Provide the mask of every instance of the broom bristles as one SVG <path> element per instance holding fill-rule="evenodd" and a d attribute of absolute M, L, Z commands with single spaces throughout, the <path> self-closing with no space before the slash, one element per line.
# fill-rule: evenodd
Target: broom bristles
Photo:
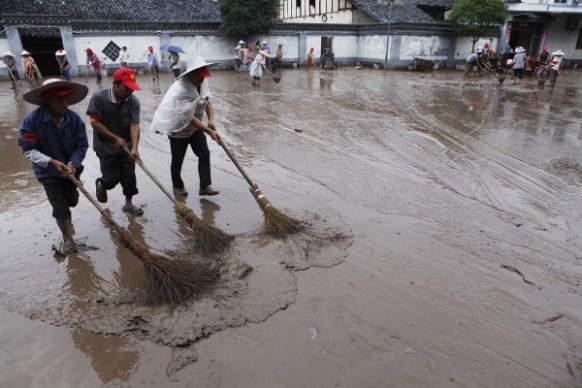
<path fill-rule="evenodd" d="M 268 234 L 278 237 L 282 237 L 302 231 L 305 227 L 304 223 L 285 214 L 272 206 L 267 206 L 269 207 L 263 208 L 264 218 L 263 230 Z"/>
<path fill-rule="evenodd" d="M 217 228 L 207 224 L 195 215 L 192 210 L 180 203 L 177 203 L 176 207 L 179 213 L 186 221 L 190 226 L 194 233 L 197 245 L 200 251 L 205 254 L 218 253 L 222 252 L 229 248 L 230 244 L 234 237 Z"/>
<path fill-rule="evenodd" d="M 146 247 L 133 239 L 126 230 L 121 230 L 121 242 L 141 260 L 145 270 L 147 298 L 148 303 L 155 305 L 168 304 L 180 304 L 197 297 L 211 286 L 218 276 L 218 269 L 210 267 L 184 259 L 176 259 L 172 260 L 163 256 L 150 253 Z"/>
<path fill-rule="evenodd" d="M 183 259 L 178 259 L 170 260 L 165 257 L 152 254 L 147 254 L 143 261 L 147 276 L 146 287 L 148 297 L 147 300 L 150 304 L 156 305 L 169 304 L 181 304 L 198 297 L 212 286 L 218 277 L 218 270 L 207 266 Z"/>
<path fill-rule="evenodd" d="M 263 231 L 268 234 L 278 237 L 284 237 L 284 236 L 302 231 L 306 227 L 304 223 L 283 213 L 274 207 L 262 193 L 256 184 L 249 189 L 255 198 L 264 214 L 264 218 Z"/>

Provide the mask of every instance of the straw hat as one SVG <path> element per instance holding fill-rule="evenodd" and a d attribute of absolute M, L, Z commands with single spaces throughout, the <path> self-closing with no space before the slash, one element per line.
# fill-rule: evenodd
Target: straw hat
<path fill-rule="evenodd" d="M 526 51 L 525 48 L 524 48 L 520 46 L 516 48 L 515 52 L 517 53 L 521 53 Z"/>
<path fill-rule="evenodd" d="M 271 53 L 269 51 L 265 50 L 259 50 L 259 53 L 266 57 L 271 57 Z"/>
<path fill-rule="evenodd" d="M 31 53 L 25 50 L 23 50 L 21 54 L 21 56 L 31 56 Z"/>
<path fill-rule="evenodd" d="M 32 104 L 40 106 L 44 105 L 45 103 L 42 97 L 42 93 L 51 89 L 67 89 L 74 91 L 70 95 L 68 102 L 70 106 L 78 103 L 84 99 L 88 93 L 88 88 L 84 85 L 78 83 L 56 79 L 46 79 L 42 85 L 23 94 L 23 99 Z"/>
<path fill-rule="evenodd" d="M 564 56 L 565 54 L 562 50 L 558 50 L 554 52 L 553 51 L 552 55 L 557 56 Z"/>
<path fill-rule="evenodd" d="M 58 56 L 65 56 L 66 54 L 66 50 L 62 49 L 60 49 L 56 51 L 55 55 Z"/>
<path fill-rule="evenodd" d="M 207 63 L 201 56 L 197 55 L 193 57 L 191 61 L 189 61 L 189 65 L 185 72 L 178 76 L 177 79 L 179 79 L 187 74 L 204 67 L 209 68 L 218 64 L 219 63 Z"/>
<path fill-rule="evenodd" d="M 7 56 L 14 57 L 14 54 L 10 51 L 6 51 L 8 52 L 4 53 L 4 56 Z"/>

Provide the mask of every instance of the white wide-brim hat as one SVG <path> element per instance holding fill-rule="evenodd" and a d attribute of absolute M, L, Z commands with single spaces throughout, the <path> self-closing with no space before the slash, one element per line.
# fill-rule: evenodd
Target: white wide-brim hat
<path fill-rule="evenodd" d="M 26 55 L 30 56 L 31 54 L 31 53 L 25 50 L 24 49 L 21 53 L 21 56 L 26 56 Z"/>
<path fill-rule="evenodd" d="M 515 51 L 517 53 L 521 53 L 526 51 L 525 48 L 521 47 L 517 47 Z"/>
<path fill-rule="evenodd" d="M 73 90 L 75 92 L 70 94 L 68 101 L 69 105 L 73 105 L 83 100 L 89 92 L 87 86 L 74 82 L 57 79 L 48 79 L 44 81 L 42 85 L 23 94 L 23 98 L 25 101 L 35 105 L 41 106 L 45 104 L 45 102 L 42 97 L 42 93 L 48 90 L 56 88 L 60 88 Z"/>
<path fill-rule="evenodd" d="M 242 40 L 241 40 L 237 43 L 241 45 L 245 44 L 246 43 Z"/>
<path fill-rule="evenodd" d="M 562 50 L 558 50 L 554 52 L 553 51 L 552 55 L 557 56 L 564 56 L 565 54 Z"/>
<path fill-rule="evenodd" d="M 66 54 L 66 50 L 62 49 L 64 50 L 60 50 L 56 51 L 55 55 L 58 56 L 65 56 Z"/>
<path fill-rule="evenodd" d="M 178 76 L 177 79 L 179 79 L 187 74 L 199 69 L 205 67 L 209 68 L 218 64 L 219 63 L 208 63 L 200 56 L 196 55 L 189 61 L 188 62 L 188 66 L 185 72 Z"/>
<path fill-rule="evenodd" d="M 7 56 L 14 57 L 14 54 L 10 51 L 8 51 L 4 53 L 4 56 Z"/>

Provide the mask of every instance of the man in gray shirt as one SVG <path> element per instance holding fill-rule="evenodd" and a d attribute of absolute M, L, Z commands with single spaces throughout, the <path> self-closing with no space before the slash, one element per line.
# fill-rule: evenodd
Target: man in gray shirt
<path fill-rule="evenodd" d="M 96 194 L 98 201 L 104 203 L 108 200 L 107 191 L 112 189 L 120 182 L 125 198 L 125 205 L 122 211 L 135 215 L 143 215 L 143 210 L 132 203 L 132 197 L 138 193 L 135 170 L 135 158 L 139 158 L 138 146 L 140 135 L 140 102 L 133 94 L 134 90 L 141 90 L 135 79 L 135 72 L 130 68 L 120 68 L 114 74 L 113 87 L 106 89 L 101 89 L 95 92 L 91 98 L 87 110 L 93 130 L 93 148 L 100 160 L 100 166 L 102 177 L 96 180 Z"/>

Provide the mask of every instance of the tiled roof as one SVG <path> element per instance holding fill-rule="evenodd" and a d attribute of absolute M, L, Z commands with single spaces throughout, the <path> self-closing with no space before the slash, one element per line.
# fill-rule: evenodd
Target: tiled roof
<path fill-rule="evenodd" d="M 189 0 L 181 1 L 151 0 L 1 0 L 0 14 L 54 15 L 59 15 L 67 17 L 73 20 L 100 21 L 114 20 L 119 21 L 207 22 L 220 22 L 220 12 L 218 0 Z"/>
<path fill-rule="evenodd" d="M 33 16 L 44 15 L 58 16 L 74 21 L 100 22 L 111 21 L 186 23 L 206 22 L 216 23 L 221 21 L 219 0 L 187 0 L 178 2 L 165 0 L 0 0 L 0 11 L 5 17 L 9 14 L 21 14 Z M 392 7 L 391 22 L 421 23 L 433 23 L 434 19 L 422 9 L 450 9 L 454 0 L 397 0 Z M 389 6 L 378 4 L 378 0 L 352 0 L 353 5 L 379 23 L 387 22 L 389 18 Z"/>
<path fill-rule="evenodd" d="M 391 22 L 397 22 L 420 23 L 431 23 L 436 21 L 430 15 L 422 10 L 422 8 L 440 8 L 444 11 L 452 7 L 453 0 L 403 0 L 394 2 L 392 6 Z M 378 0 L 353 0 L 352 2 L 355 7 L 365 13 L 377 22 L 387 22 L 389 19 L 389 5 L 378 4 Z"/>

